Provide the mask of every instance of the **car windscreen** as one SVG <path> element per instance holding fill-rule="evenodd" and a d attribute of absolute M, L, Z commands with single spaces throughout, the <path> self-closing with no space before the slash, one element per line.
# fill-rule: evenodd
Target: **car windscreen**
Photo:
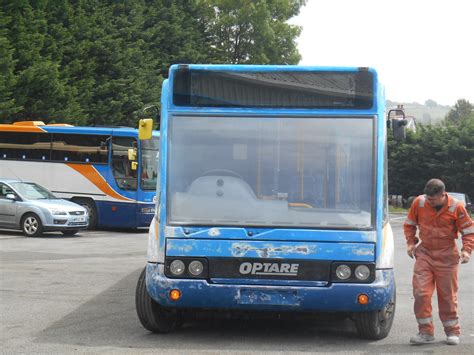
<path fill-rule="evenodd" d="M 56 199 L 57 197 L 53 194 L 41 186 L 34 183 L 19 182 L 11 183 L 11 185 L 20 195 L 26 199 L 30 200 L 49 199 Z"/>

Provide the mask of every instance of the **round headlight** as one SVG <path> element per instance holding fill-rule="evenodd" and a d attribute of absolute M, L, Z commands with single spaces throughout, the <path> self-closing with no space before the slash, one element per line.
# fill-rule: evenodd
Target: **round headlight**
<path fill-rule="evenodd" d="M 356 267 L 355 271 L 355 275 L 357 279 L 362 280 L 367 280 L 370 276 L 370 269 L 365 265 L 360 265 Z"/>
<path fill-rule="evenodd" d="M 336 275 L 339 279 L 344 280 L 348 279 L 351 275 L 351 270 L 349 266 L 342 264 L 344 265 L 339 265 L 336 269 Z"/>
<path fill-rule="evenodd" d="M 194 276 L 196 276 L 200 275 L 203 271 L 204 267 L 202 263 L 202 262 L 195 260 L 190 263 L 188 269 L 190 274 L 191 274 Z"/>
<path fill-rule="evenodd" d="M 174 260 L 170 265 L 170 270 L 172 274 L 177 276 L 183 274 L 185 270 L 185 264 L 180 260 Z"/>

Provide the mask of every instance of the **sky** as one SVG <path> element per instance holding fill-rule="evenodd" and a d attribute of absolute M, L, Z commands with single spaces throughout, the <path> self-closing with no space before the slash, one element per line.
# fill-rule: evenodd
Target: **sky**
<path fill-rule="evenodd" d="M 299 65 L 359 66 L 376 68 L 380 79 L 384 85 L 387 99 L 406 103 L 417 102 L 422 104 L 429 99 L 436 101 L 440 105 L 454 105 L 458 99 L 466 99 L 474 104 L 474 1 L 470 0 L 307 0 L 307 4 L 301 8 L 299 15 L 289 22 L 303 27 L 298 41 L 298 49 L 302 57 Z"/>

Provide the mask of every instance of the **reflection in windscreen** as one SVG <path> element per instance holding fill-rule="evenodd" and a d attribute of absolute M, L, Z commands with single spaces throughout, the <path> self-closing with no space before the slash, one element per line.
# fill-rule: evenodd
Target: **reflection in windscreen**
<path fill-rule="evenodd" d="M 33 183 L 26 183 L 20 182 L 22 183 L 11 183 L 12 187 L 16 190 L 25 198 L 30 200 L 47 199 L 54 199 L 56 198 L 52 193 L 38 185 Z"/>
<path fill-rule="evenodd" d="M 141 188 L 144 190 L 156 190 L 157 186 L 158 170 L 158 165 L 159 139 L 155 137 L 151 140 L 143 140 L 141 144 L 141 160 L 142 164 L 141 169 Z"/>
<path fill-rule="evenodd" d="M 264 226 L 356 228 L 366 228 L 371 226 L 373 178 L 373 120 L 368 118 L 276 118 L 234 117 L 176 117 L 171 118 L 168 188 L 169 222 L 173 224 L 206 225 Z"/>

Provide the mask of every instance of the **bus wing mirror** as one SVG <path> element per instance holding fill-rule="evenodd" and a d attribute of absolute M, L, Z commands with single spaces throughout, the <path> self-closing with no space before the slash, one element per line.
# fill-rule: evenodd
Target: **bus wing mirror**
<path fill-rule="evenodd" d="M 393 135 L 395 140 L 400 142 L 406 140 L 406 131 L 405 127 L 408 122 L 406 119 L 404 110 L 399 109 L 393 109 L 388 112 L 387 123 L 387 127 L 389 128 L 391 127 L 393 131 Z"/>
<path fill-rule="evenodd" d="M 140 119 L 139 124 L 139 139 L 142 140 L 148 140 L 152 138 L 153 123 L 153 119 L 149 118 L 145 119 Z"/>
<path fill-rule="evenodd" d="M 129 161 L 133 161 L 137 160 L 137 152 L 136 148 L 129 148 L 128 151 L 128 159 Z"/>

